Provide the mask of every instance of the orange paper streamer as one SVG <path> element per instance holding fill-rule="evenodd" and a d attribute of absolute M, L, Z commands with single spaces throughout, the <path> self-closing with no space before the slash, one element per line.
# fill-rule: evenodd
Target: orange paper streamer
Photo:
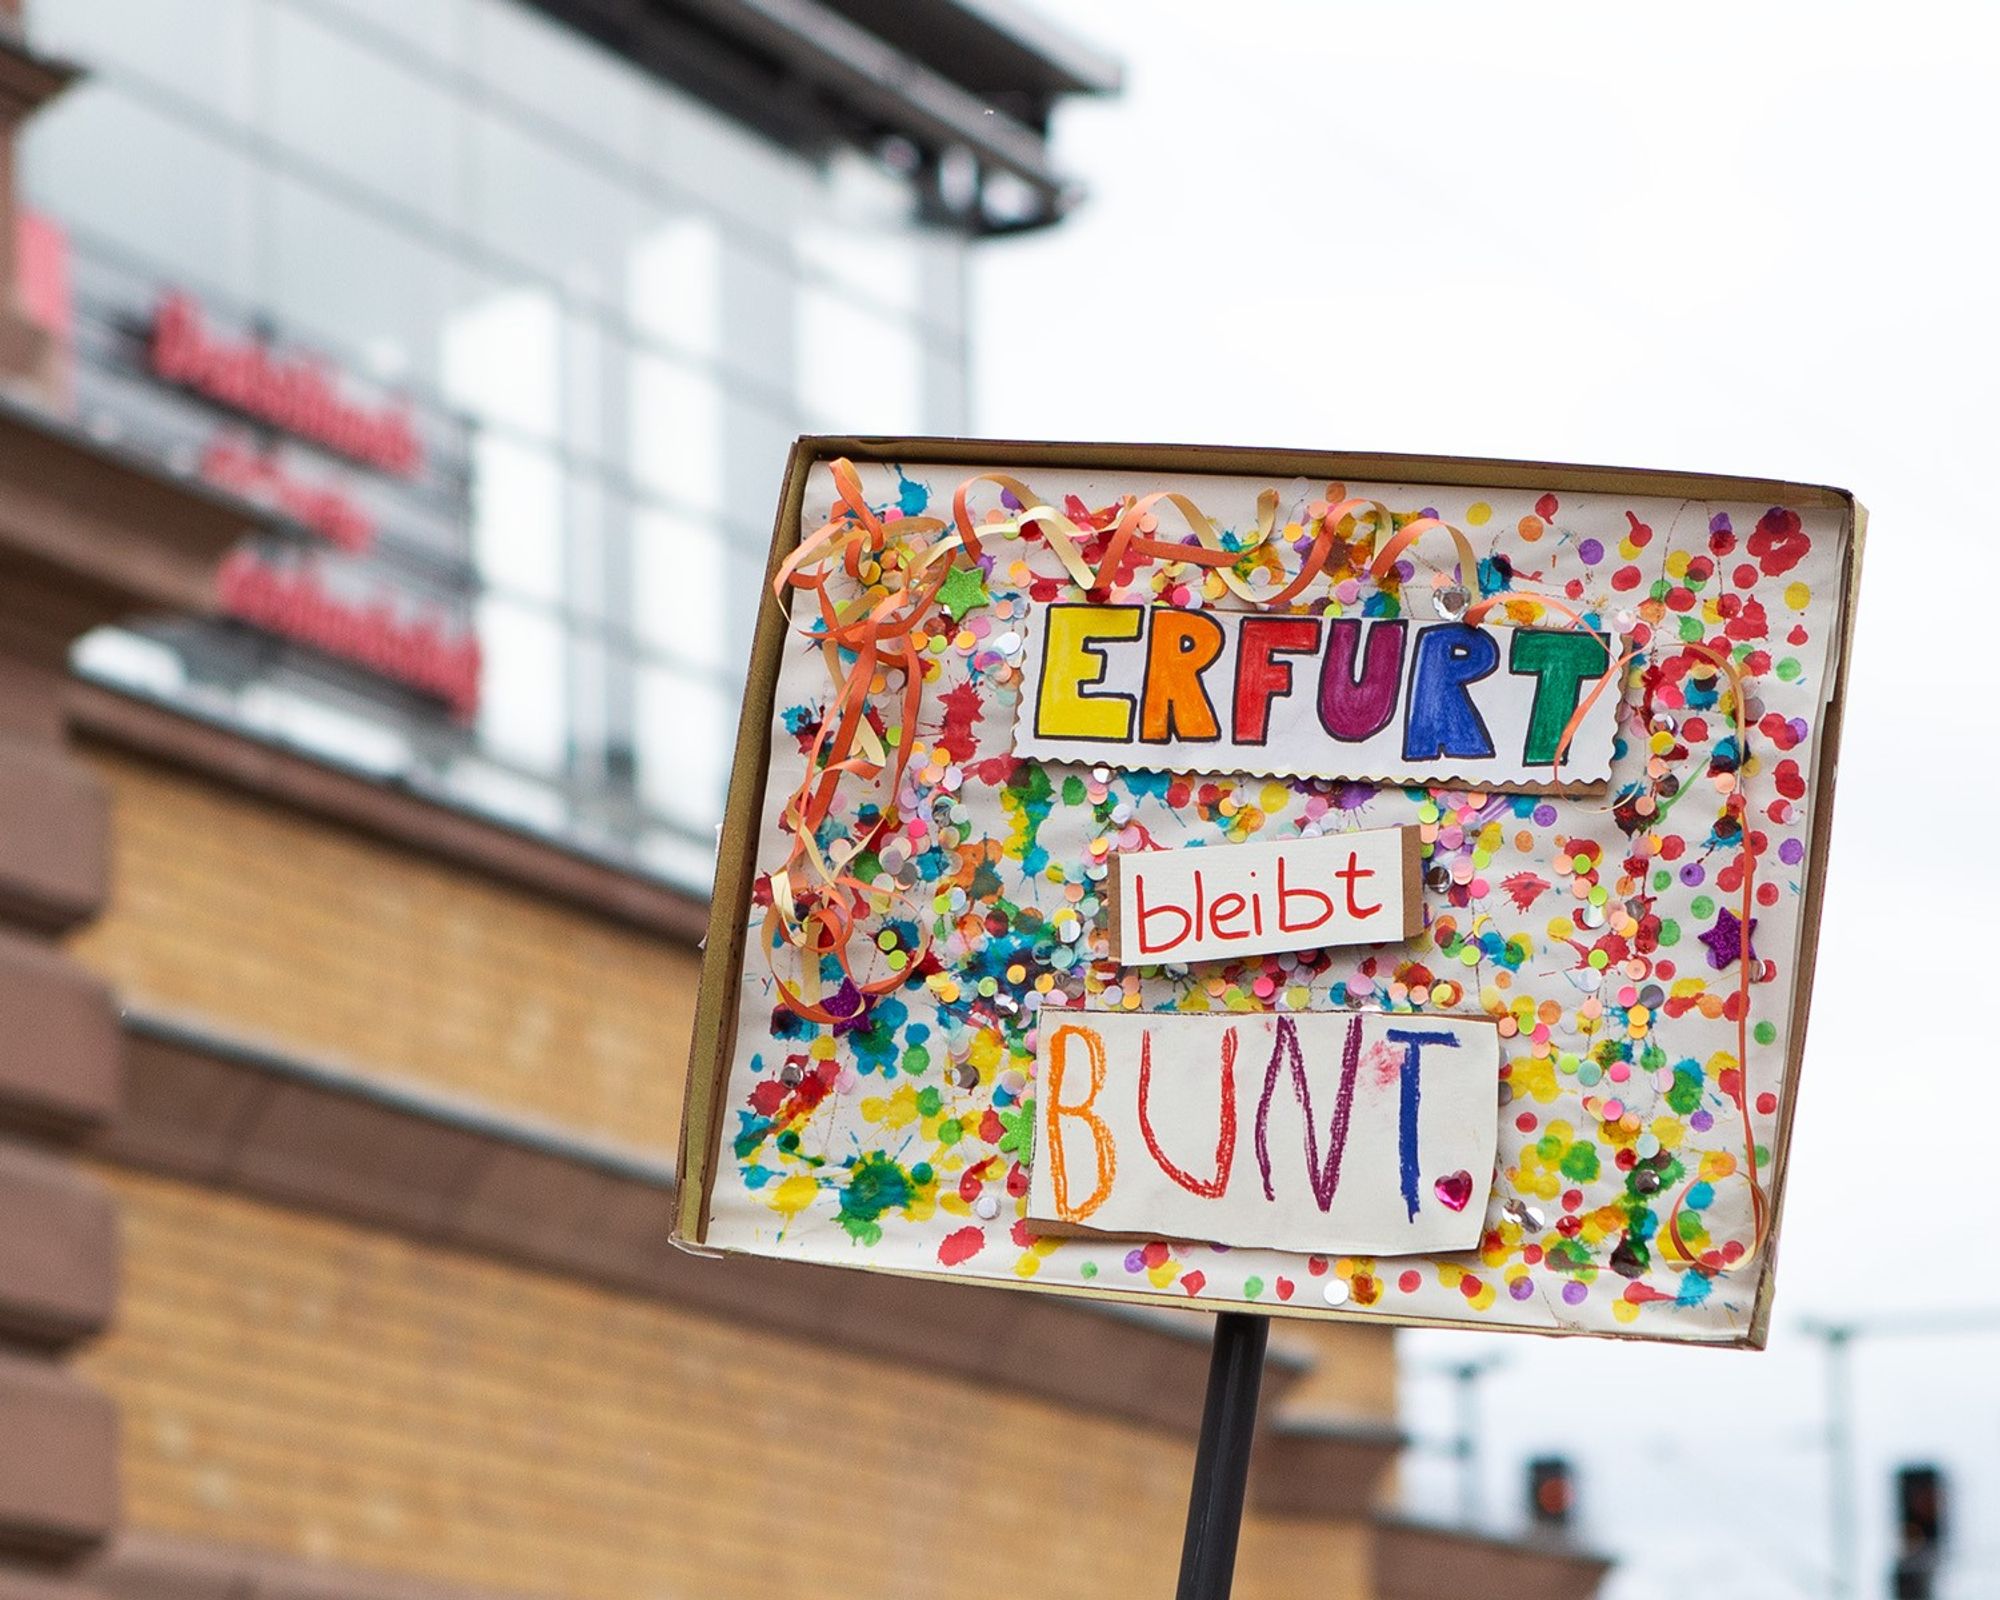
<path fill-rule="evenodd" d="M 837 694 L 807 753 L 806 775 L 780 815 L 793 846 L 784 864 L 766 876 L 772 905 L 763 922 L 767 960 L 788 945 L 805 959 L 804 983 L 816 982 L 818 959 L 829 955 L 862 997 L 883 993 L 905 982 L 905 971 L 866 980 L 854 969 L 848 947 L 882 893 L 826 859 L 816 840 L 845 779 L 852 775 L 896 789 L 908 767 L 921 700 L 922 662 L 911 636 L 929 614 L 959 554 L 976 560 L 986 538 L 1033 530 L 1048 546 L 1080 589 L 1105 590 L 1128 563 L 1182 564 L 1212 570 L 1237 597 L 1260 608 L 1288 603 L 1323 572 L 1342 520 L 1366 512 L 1393 529 L 1393 516 L 1378 502 L 1350 499 L 1317 511 L 1313 543 L 1298 573 L 1273 594 L 1263 594 L 1232 570 L 1271 539 L 1279 500 L 1275 490 L 1259 494 L 1256 535 L 1232 551 L 1213 522 L 1190 497 L 1171 490 L 1126 499 L 1093 569 L 1084 552 L 1100 536 L 1048 505 L 1022 481 L 1002 473 L 979 474 L 957 486 L 950 529 L 932 517 L 906 517 L 887 524 L 868 506 L 852 463 L 842 458 L 830 464 L 837 494 L 834 514 L 781 563 L 773 585 L 782 605 L 791 595 L 809 595 L 816 619 L 804 632 L 824 652 Z M 884 751 L 868 719 L 868 697 L 878 675 L 902 672 L 902 716 L 894 751 Z M 981 484 L 997 485 L 1022 508 L 1016 515 L 975 519 L 970 495 Z M 785 1005 L 818 1022 L 838 1022 L 842 1018 L 786 982 L 772 967 Z M 1162 508 L 1176 512 L 1196 542 L 1190 545 L 1158 536 Z M 887 807 L 865 836 L 852 839 L 850 855 L 870 848 L 894 822 Z M 859 599 L 837 603 L 830 586 L 838 574 L 866 588 Z M 942 534 L 930 544 L 911 544 L 910 535 Z"/>

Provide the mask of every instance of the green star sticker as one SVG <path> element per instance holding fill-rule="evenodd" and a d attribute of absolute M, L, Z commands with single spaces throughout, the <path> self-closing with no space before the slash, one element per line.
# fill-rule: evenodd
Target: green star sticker
<path fill-rule="evenodd" d="M 1013 1155 L 1026 1166 L 1033 1150 L 1035 1099 L 1027 1098 L 1015 1109 L 998 1111 L 997 1115 L 1003 1127 L 1003 1135 L 995 1147 L 1001 1152 Z"/>
<path fill-rule="evenodd" d="M 988 602 L 990 598 L 983 573 L 975 566 L 955 566 L 941 585 L 938 597 L 940 603 L 956 622 L 962 619 L 967 612 Z"/>

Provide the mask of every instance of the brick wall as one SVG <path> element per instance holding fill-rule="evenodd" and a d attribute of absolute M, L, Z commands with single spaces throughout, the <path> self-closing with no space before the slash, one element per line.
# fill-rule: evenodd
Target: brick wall
<path fill-rule="evenodd" d="M 113 794 L 113 897 L 104 917 L 75 940 L 73 951 L 134 1001 L 168 1007 L 362 1069 L 412 1079 L 591 1134 L 663 1152 L 674 1146 L 698 963 L 693 952 L 168 769 L 100 749 L 90 757 Z"/>
<path fill-rule="evenodd" d="M 157 765 L 98 749 L 91 758 L 110 786 L 115 810 L 113 900 L 102 918 L 75 941 L 75 952 L 135 1000 L 171 1007 L 367 1070 L 414 1079 L 584 1131 L 663 1151 L 675 1140 L 698 960 L 692 952 Z M 1293 1391 L 1293 1408 L 1303 1416 L 1393 1418 L 1397 1406 L 1391 1336 L 1386 1330 L 1281 1322 L 1277 1340 L 1313 1354 L 1318 1365 Z"/>
<path fill-rule="evenodd" d="M 125 1281 L 116 1328 L 87 1358 L 87 1372 L 122 1406 L 125 1515 L 133 1528 L 491 1590 L 625 1600 L 764 1594 L 795 1585 L 825 1595 L 936 1592 L 1003 1582 L 1043 1596 L 1166 1591 L 1172 1586 L 1192 1440 L 847 1351 L 829 1351 L 568 1280 L 196 1187 L 105 1166 L 124 1215 Z M 673 1144 L 697 960 L 686 948 L 169 768 L 99 746 L 88 757 L 113 796 L 115 855 L 110 907 L 72 948 L 130 999 L 587 1132 L 662 1151 Z M 1243 1533 L 1239 1595 L 1365 1595 L 1368 1537 L 1361 1525 L 1253 1517 Z M 1320 1360 L 1293 1389 L 1292 1412 L 1311 1417 L 1391 1416 L 1395 1375 L 1388 1331 L 1285 1324 L 1275 1338 Z M 969 1458 L 923 1448 L 940 1425 L 986 1446 Z"/>
<path fill-rule="evenodd" d="M 1324 1421 L 1365 1419 L 1387 1423 L 1395 1421 L 1399 1404 L 1393 1330 L 1342 1323 L 1277 1320 L 1273 1323 L 1272 1345 L 1304 1352 L 1314 1364 L 1286 1393 L 1286 1415 L 1302 1420 Z"/>
<path fill-rule="evenodd" d="M 1051 1597 L 1170 1592 L 1184 1508 L 1192 1441 L 840 1351 L 823 1350 L 543 1276 L 160 1179 L 107 1171 L 124 1204 L 128 1272 L 118 1328 L 88 1356 L 89 1372 L 123 1404 L 125 1493 L 131 1525 L 462 1584 L 591 1600 L 755 1596 L 801 1590 L 824 1596 L 1019 1592 Z M 1358 1526 L 1253 1521 L 1244 1535 L 1239 1595 L 1343 1600 L 1364 1594 L 1367 1534 Z M 925 1442 L 942 1431 L 981 1447 L 948 1451 Z"/>

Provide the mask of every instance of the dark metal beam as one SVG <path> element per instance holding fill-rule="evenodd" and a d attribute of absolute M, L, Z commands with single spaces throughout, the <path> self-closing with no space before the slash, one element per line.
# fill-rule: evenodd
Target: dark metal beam
<path fill-rule="evenodd" d="M 795 148 L 814 154 L 844 142 L 874 154 L 884 141 L 898 137 L 914 147 L 927 174 L 958 152 L 972 161 L 981 181 L 1002 173 L 1028 203 L 998 217 L 974 198 L 962 207 L 925 206 L 931 220 L 977 233 L 1015 231 L 1056 221 L 1081 199 L 1081 189 L 1050 166 L 1044 132 L 1050 105 L 1077 73 L 1073 64 L 972 90 L 944 71 L 851 20 L 823 0 L 535 0 L 543 10 L 655 73 Z M 962 53 L 952 59 L 957 71 L 981 77 L 980 58 Z M 930 0 L 969 27 L 969 15 L 952 0 Z M 1017 38 L 1013 66 L 1036 58 Z M 1009 59 L 1000 52 L 985 58 L 989 64 Z"/>

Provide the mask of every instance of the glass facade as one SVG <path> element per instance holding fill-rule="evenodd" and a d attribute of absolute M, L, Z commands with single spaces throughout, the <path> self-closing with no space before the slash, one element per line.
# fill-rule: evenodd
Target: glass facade
<path fill-rule="evenodd" d="M 444 471 L 386 494 L 372 568 L 395 588 L 462 611 L 482 647 L 478 710 L 469 725 L 292 644 L 227 649 L 186 628 L 99 635 L 83 647 L 81 670 L 687 884 L 705 887 L 781 466 L 799 432 L 954 432 L 964 427 L 963 235 L 917 222 L 911 186 L 857 151 L 814 161 L 779 146 L 513 0 L 31 0 L 36 44 L 85 65 L 90 76 L 30 124 L 21 155 L 26 201 L 69 238 L 80 365 L 172 291 L 265 338 L 322 356 L 358 394 L 407 407 Z M 133 434 L 133 401 L 83 374 L 78 419 L 99 432 Z M 338 460 L 328 468 L 366 498 L 369 476 Z M 454 537 L 449 506 L 454 482 L 465 493 Z"/>

